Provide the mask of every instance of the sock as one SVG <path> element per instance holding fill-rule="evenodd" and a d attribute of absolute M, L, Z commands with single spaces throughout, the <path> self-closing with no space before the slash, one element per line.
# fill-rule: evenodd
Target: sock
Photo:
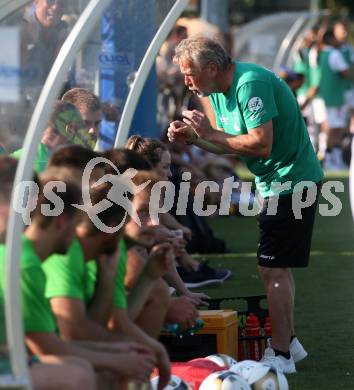
<path fill-rule="evenodd" d="M 292 335 L 290 338 L 290 344 L 292 342 L 295 337 L 296 339 L 296 335 Z"/>
<path fill-rule="evenodd" d="M 278 355 L 282 356 L 286 359 L 290 359 L 290 353 L 289 351 L 285 352 L 281 351 L 278 350 L 273 348 L 274 350 L 275 356 L 279 356 Z"/>

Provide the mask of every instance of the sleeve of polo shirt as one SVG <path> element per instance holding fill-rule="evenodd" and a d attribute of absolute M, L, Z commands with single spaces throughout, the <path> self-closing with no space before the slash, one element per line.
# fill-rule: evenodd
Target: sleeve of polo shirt
<path fill-rule="evenodd" d="M 60 255 L 54 255 L 44 262 L 43 267 L 47 278 L 46 291 L 46 298 L 63 297 L 67 297 L 79 299 L 84 301 L 84 297 L 83 274 L 84 270 L 78 267 L 79 264 L 75 264 L 75 258 L 70 259 L 70 256 Z"/>
<path fill-rule="evenodd" d="M 256 80 L 244 84 L 240 87 L 237 94 L 238 100 L 246 126 L 248 130 L 258 127 L 279 115 L 278 112 L 275 101 L 273 88 L 271 83 L 266 81 Z"/>

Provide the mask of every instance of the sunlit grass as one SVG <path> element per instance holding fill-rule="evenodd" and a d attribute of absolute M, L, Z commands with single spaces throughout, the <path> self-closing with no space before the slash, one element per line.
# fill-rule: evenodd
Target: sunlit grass
<path fill-rule="evenodd" d="M 288 377 L 290 389 L 301 390 L 354 390 L 354 384 L 354 236 L 353 221 L 350 211 L 347 186 L 347 180 L 344 180 L 346 191 L 339 195 L 343 203 L 343 209 L 337 217 L 317 217 L 314 231 L 310 266 L 305 269 L 299 269 L 294 272 L 297 286 L 296 308 L 295 317 L 297 334 L 309 352 L 309 358 L 298 365 L 298 373 Z M 257 273 L 255 256 L 257 237 L 256 218 L 236 217 L 224 217 L 210 220 L 218 237 L 226 239 L 230 252 L 223 255 L 207 255 L 212 266 L 227 267 L 233 271 L 233 277 L 218 288 L 210 288 L 205 291 L 213 297 L 245 296 L 263 294 L 263 288 Z M 347 171 L 340 174 L 326 174 L 327 179 L 347 178 Z M 234 308 L 231 303 L 226 303 L 230 308 Z"/>

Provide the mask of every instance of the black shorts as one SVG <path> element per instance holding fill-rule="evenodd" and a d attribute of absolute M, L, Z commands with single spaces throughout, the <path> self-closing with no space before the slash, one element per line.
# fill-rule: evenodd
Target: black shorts
<path fill-rule="evenodd" d="M 305 188 L 302 194 L 298 194 L 302 201 L 306 200 L 308 192 L 316 189 L 316 199 L 312 205 L 300 210 L 293 211 L 293 202 L 296 208 L 295 202 L 296 198 L 293 199 L 293 194 L 287 194 L 279 196 L 277 211 L 275 215 L 267 215 L 268 206 L 272 201 L 272 197 L 264 199 L 263 207 L 257 218 L 259 235 L 257 255 L 258 261 L 258 265 L 273 268 L 291 268 L 304 267 L 308 266 L 313 228 L 321 184 L 319 183 L 309 188 Z M 301 220 L 298 216 L 301 215 Z"/>

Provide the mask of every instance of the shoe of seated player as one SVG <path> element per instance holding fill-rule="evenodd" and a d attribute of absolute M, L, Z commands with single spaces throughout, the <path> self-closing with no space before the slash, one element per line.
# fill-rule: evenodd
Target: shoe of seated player
<path fill-rule="evenodd" d="M 197 271 L 187 271 L 181 267 L 178 267 L 178 271 L 181 277 L 187 288 L 196 288 L 212 284 L 219 284 L 223 282 L 231 276 L 232 272 L 227 269 L 216 269 L 209 267 L 206 261 L 205 262 L 201 262 Z"/>
<path fill-rule="evenodd" d="M 264 354 L 261 360 L 261 362 L 265 363 L 270 365 L 279 371 L 285 374 L 289 374 L 296 373 L 296 369 L 293 357 L 291 355 L 289 359 L 287 359 L 280 355 L 276 356 L 274 351 L 273 348 L 269 347 L 265 349 Z"/>
<path fill-rule="evenodd" d="M 307 351 L 304 348 L 296 336 L 291 342 L 289 346 L 289 351 L 295 363 L 297 363 L 302 360 L 305 359 L 308 355 Z M 267 345 L 271 348 L 270 337 L 267 341 Z"/>

